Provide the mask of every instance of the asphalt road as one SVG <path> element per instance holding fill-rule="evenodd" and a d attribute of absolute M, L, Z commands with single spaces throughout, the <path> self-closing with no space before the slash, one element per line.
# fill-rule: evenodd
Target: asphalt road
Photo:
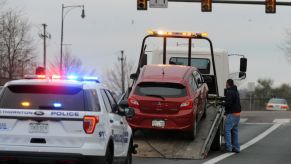
<path fill-rule="evenodd" d="M 150 163 L 157 164 L 200 164 L 207 163 L 236 164 L 254 163 L 275 164 L 285 164 L 290 163 L 291 159 L 291 116 L 291 112 L 287 111 L 263 111 L 259 112 L 243 112 L 241 118 L 242 118 L 242 122 L 239 127 L 240 131 L 239 135 L 241 145 L 248 146 L 238 154 L 234 154 L 219 152 L 210 152 L 207 158 L 203 160 L 176 160 L 157 158 L 142 158 L 136 157 L 132 160 L 134 164 L 146 164 Z M 248 145 L 250 141 L 255 138 L 261 138 L 256 142 L 252 145 Z M 283 120 L 284 123 L 274 123 L 275 119 L 280 119 L 279 122 Z M 263 135 L 271 129 L 272 129 L 268 135 Z"/>
<path fill-rule="evenodd" d="M 239 154 L 228 153 L 218 152 L 212 152 L 210 151 L 206 159 L 202 160 L 177 160 L 158 158 L 144 158 L 134 157 L 133 164 L 212 164 L 214 163 L 223 164 L 286 164 L 291 163 L 291 111 L 261 111 L 259 112 L 243 112 L 241 116 L 241 122 L 239 128 L 240 143 L 243 149 Z"/>

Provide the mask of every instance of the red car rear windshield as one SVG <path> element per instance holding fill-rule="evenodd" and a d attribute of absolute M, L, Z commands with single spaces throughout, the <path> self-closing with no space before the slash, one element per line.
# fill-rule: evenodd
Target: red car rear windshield
<path fill-rule="evenodd" d="M 139 84 L 138 84 L 135 90 L 135 94 L 141 96 L 160 96 L 166 98 L 172 98 L 183 97 L 187 96 L 186 88 L 183 85 L 175 83 L 164 83 L 148 82 L 144 82 Z"/>
<path fill-rule="evenodd" d="M 83 89 L 79 87 L 60 86 L 28 85 L 13 85 L 4 89 L 1 96 L 0 105 L 1 108 L 20 109 L 41 109 L 45 110 L 54 109 L 66 110 L 75 111 L 85 111 L 84 93 Z M 23 105 L 23 103 L 26 104 L 27 105 Z"/>

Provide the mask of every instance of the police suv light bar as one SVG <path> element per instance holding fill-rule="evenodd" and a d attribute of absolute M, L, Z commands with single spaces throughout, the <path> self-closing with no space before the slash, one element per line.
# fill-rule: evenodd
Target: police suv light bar
<path fill-rule="evenodd" d="M 205 32 L 201 33 L 185 32 L 173 32 L 159 31 L 161 30 L 157 31 L 150 30 L 149 29 L 148 34 L 152 35 L 161 36 L 177 36 L 192 37 L 207 37 L 208 35 L 209 34 Z"/>
<path fill-rule="evenodd" d="M 49 76 L 43 75 L 26 75 L 25 74 L 24 79 L 44 79 L 61 80 L 68 80 L 79 81 L 90 82 L 88 81 L 99 83 L 101 82 L 99 80 L 98 77 L 91 76 L 87 76 L 81 77 L 73 75 L 66 76 L 54 75 Z"/>
<path fill-rule="evenodd" d="M 44 75 L 24 75 L 24 79 L 46 79 L 46 76 Z"/>

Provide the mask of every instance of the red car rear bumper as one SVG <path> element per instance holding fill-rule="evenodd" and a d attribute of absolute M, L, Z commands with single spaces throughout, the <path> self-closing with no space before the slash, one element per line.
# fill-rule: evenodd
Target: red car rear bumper
<path fill-rule="evenodd" d="M 157 114 L 141 113 L 139 109 L 135 109 L 135 115 L 133 118 L 129 118 L 128 121 L 129 125 L 134 129 L 149 129 L 168 130 L 189 131 L 193 130 L 193 125 L 195 117 L 194 118 L 193 110 L 188 110 L 180 111 L 178 112 L 180 113 L 168 115 L 170 114 Z M 154 120 L 161 120 L 165 121 L 165 126 L 163 127 L 153 127 L 152 125 L 152 121 Z"/>

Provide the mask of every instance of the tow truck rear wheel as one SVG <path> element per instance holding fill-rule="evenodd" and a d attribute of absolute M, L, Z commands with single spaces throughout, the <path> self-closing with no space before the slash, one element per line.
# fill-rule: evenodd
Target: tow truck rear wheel
<path fill-rule="evenodd" d="M 218 129 L 217 130 L 216 134 L 212 143 L 211 148 L 212 151 L 220 151 L 222 147 L 222 141 L 223 125 L 223 121 L 221 121 L 221 122 Z"/>

